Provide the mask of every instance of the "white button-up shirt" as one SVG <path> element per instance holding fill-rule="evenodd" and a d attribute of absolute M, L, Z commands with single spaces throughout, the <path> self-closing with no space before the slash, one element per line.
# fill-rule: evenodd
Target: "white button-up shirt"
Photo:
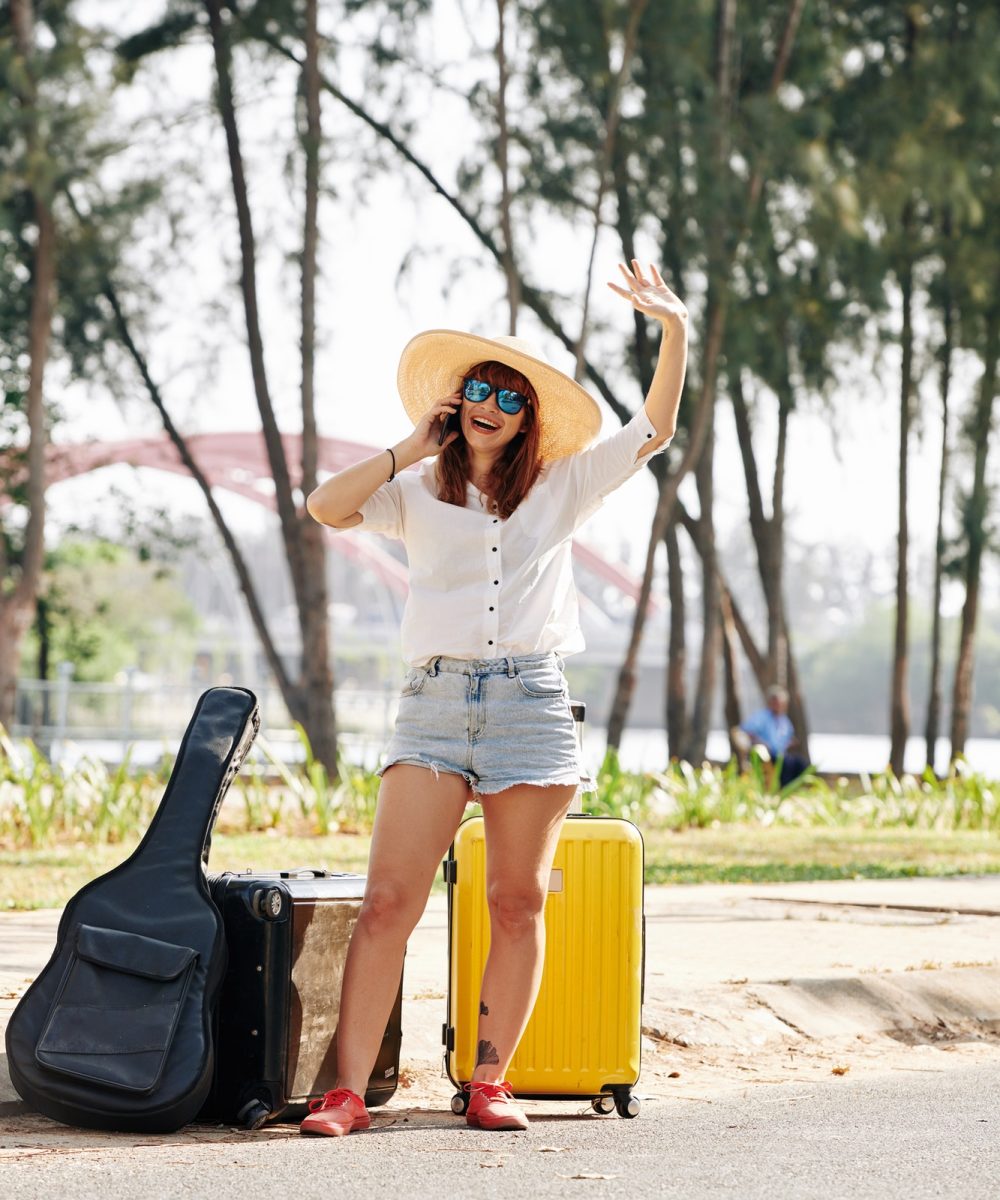
<path fill-rule="evenodd" d="M 546 464 L 528 495 L 506 521 L 487 511 L 481 495 L 470 483 L 465 509 L 438 500 L 433 458 L 381 486 L 360 508 L 362 529 L 403 540 L 409 563 L 409 592 L 402 624 L 402 653 L 407 665 L 420 666 L 441 655 L 465 659 L 482 659 L 556 651 L 561 657 L 584 649 L 571 557 L 571 538 L 577 528 L 600 508 L 606 496 L 641 469 L 650 456 L 636 457 L 640 450 L 657 432 L 642 408 L 624 428 L 586 450 Z"/>

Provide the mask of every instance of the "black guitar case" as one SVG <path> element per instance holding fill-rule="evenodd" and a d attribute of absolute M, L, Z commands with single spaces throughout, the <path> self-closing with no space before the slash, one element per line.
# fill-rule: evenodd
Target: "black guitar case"
<path fill-rule="evenodd" d="M 221 917 L 210 897 L 204 869 L 212 827 L 221 803 L 260 726 L 256 697 L 244 688 L 219 687 L 202 694 L 183 739 L 168 785 L 144 839 L 125 862 L 84 886 L 65 907 L 51 959 L 16 1007 L 7 1028 L 6 1045 L 11 1080 L 22 1099 L 38 1112 L 67 1124 L 124 1131 L 171 1132 L 197 1116 L 211 1087 L 214 1065 L 212 1013 L 226 968 L 226 950 Z"/>

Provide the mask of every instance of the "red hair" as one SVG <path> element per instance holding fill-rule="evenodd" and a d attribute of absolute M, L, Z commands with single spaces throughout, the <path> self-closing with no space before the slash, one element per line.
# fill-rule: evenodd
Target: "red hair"
<path fill-rule="evenodd" d="M 530 402 L 523 411 L 524 417 L 520 431 L 505 447 L 490 476 L 488 488 L 489 508 L 504 520 L 512 514 L 534 485 L 542 466 L 540 454 L 540 430 L 537 395 L 529 380 L 519 372 L 497 361 L 486 361 L 470 367 L 465 376 L 481 379 L 496 388 L 507 388 L 518 391 L 527 396 Z M 466 489 L 469 478 L 467 444 L 460 429 L 458 437 L 447 446 L 438 459 L 438 497 L 441 501 L 463 507 L 466 503 Z"/>

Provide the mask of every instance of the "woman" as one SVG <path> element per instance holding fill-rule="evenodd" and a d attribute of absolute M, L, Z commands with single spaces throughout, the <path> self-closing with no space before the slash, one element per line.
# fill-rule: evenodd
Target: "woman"
<path fill-rule="evenodd" d="M 519 338 L 486 339 L 449 331 L 420 333 L 404 350 L 397 375 L 400 394 L 416 429 L 400 443 L 322 483 L 307 499 L 313 518 L 338 530 L 360 526 L 404 540 L 409 563 L 410 590 L 402 626 L 403 653 L 409 668 L 380 786 L 365 897 L 346 960 L 338 1032 L 338 1084 L 302 1123 L 302 1132 L 340 1136 L 371 1125 L 362 1099 L 397 990 L 405 947 L 469 800 L 481 801 L 485 823 L 491 943 L 481 991 L 477 1064 L 469 1087 L 468 1124 L 487 1129 L 524 1129 L 528 1123 L 503 1079 L 536 999 L 544 960 L 544 901 L 560 828 L 581 777 L 561 656 L 583 649 L 571 565 L 571 537 L 578 525 L 673 436 L 686 363 L 686 310 L 652 266 L 645 275 L 635 259 L 614 291 L 664 326 L 659 359 L 644 407 L 622 431 L 586 450 L 600 428 L 600 412 L 590 396 Z M 421 461 L 420 472 L 398 473 Z"/>

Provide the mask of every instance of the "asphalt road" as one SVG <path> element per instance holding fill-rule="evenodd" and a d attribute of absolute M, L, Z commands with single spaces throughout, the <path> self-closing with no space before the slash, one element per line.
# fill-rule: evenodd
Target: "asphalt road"
<path fill-rule="evenodd" d="M 918 1068 L 853 1080 L 754 1086 L 709 1101 L 649 1100 L 635 1121 L 589 1116 L 573 1105 L 530 1106 L 532 1126 L 525 1134 L 484 1134 L 445 1112 L 399 1109 L 380 1118 L 373 1131 L 343 1140 L 306 1139 L 283 1129 L 253 1134 L 210 1128 L 164 1137 L 90 1135 L 21 1116 L 15 1136 L 9 1126 L 0 1163 L 0 1193 L 8 1200 L 58 1198 L 210 1197 L 216 1199 L 294 1196 L 303 1200 L 367 1200 L 388 1191 L 415 1200 L 456 1197 L 677 1197 L 686 1200 L 819 1200 L 957 1198 L 965 1200 L 1000 1197 L 1000 1065 L 944 1070 Z M 57 1136 L 38 1138 L 42 1125 Z"/>

